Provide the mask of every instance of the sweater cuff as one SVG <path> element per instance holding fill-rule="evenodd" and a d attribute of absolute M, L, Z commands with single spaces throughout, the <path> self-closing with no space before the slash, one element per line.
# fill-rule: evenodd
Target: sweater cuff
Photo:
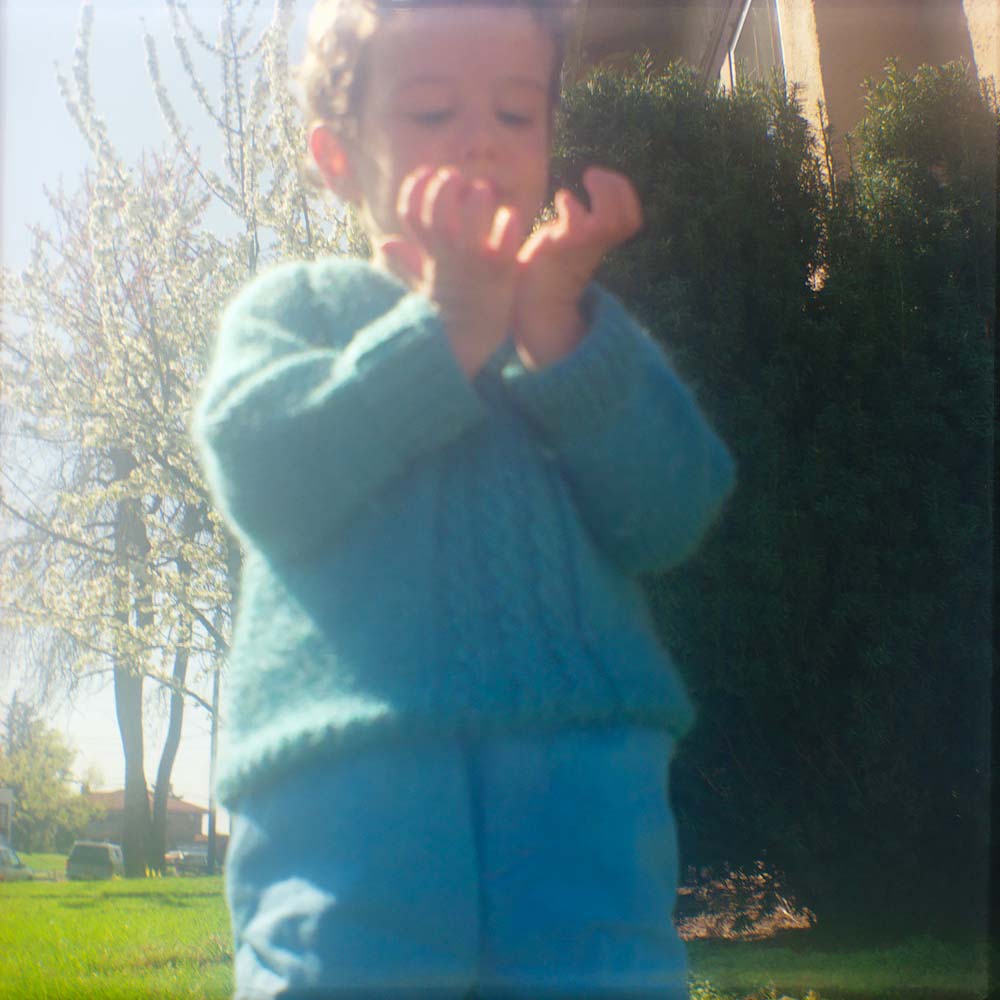
<path fill-rule="evenodd" d="M 588 326 L 586 333 L 576 348 L 565 357 L 541 370 L 533 371 L 526 368 L 515 355 L 504 367 L 502 377 L 519 408 L 533 422 L 557 440 L 583 434 L 604 423 L 625 403 L 655 351 L 661 365 L 665 360 L 659 348 L 613 295 L 594 283 L 587 288 L 581 303 Z"/>

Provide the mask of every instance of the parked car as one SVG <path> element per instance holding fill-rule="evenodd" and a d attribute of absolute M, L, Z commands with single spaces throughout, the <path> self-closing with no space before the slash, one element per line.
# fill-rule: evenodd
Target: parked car
<path fill-rule="evenodd" d="M 22 881 L 34 879 L 34 872 L 22 861 L 14 850 L 5 846 L 0 846 L 0 882 Z"/>
<path fill-rule="evenodd" d="M 179 875 L 209 874 L 207 846 L 200 844 L 182 844 L 177 847 L 175 851 L 171 852 L 174 856 L 174 867 Z"/>
<path fill-rule="evenodd" d="M 124 876 L 124 861 L 121 846 L 107 842 L 77 841 L 73 846 L 66 862 L 66 877 L 71 880 L 86 879 L 107 879 Z"/>

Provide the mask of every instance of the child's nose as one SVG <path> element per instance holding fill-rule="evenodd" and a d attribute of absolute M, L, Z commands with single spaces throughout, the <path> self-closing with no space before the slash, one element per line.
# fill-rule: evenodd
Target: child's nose
<path fill-rule="evenodd" d="M 495 157 L 497 149 L 497 128 L 492 114 L 472 113 L 462 117 L 458 136 L 460 160 L 468 166 L 480 161 L 489 161 Z"/>

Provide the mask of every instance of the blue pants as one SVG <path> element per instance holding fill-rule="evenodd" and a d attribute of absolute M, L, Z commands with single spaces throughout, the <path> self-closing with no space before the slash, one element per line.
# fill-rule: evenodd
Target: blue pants
<path fill-rule="evenodd" d="M 665 791 L 673 742 L 663 731 L 646 728 L 587 728 L 473 741 L 457 739 L 380 749 L 316 763 L 233 811 L 225 885 L 233 923 L 237 998 L 418 998 L 422 1000 L 592 998 L 679 1000 L 687 997 L 685 952 L 671 921 L 677 878 L 676 834 Z"/>

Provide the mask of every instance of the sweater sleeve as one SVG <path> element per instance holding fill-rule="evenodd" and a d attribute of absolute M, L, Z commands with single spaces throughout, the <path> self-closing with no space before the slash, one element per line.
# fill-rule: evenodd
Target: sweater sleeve
<path fill-rule="evenodd" d="M 501 376 L 517 407 L 535 427 L 547 452 L 566 477 L 585 523 L 605 552 L 629 574 L 671 568 L 691 554 L 719 513 L 734 484 L 734 464 L 730 454 L 703 417 L 690 390 L 680 380 L 661 349 L 611 294 L 593 284 L 584 298 L 590 321 L 587 334 L 573 353 L 541 371 L 529 371 L 516 360 L 505 366 Z"/>
<path fill-rule="evenodd" d="M 434 308 L 426 298 L 412 294 L 358 262 L 325 262 L 281 266 L 257 279 L 228 308 L 222 320 L 216 350 L 194 418 L 194 433 L 210 488 L 226 519 L 242 537 L 272 556 L 295 558 L 316 550 L 382 489 L 422 455 L 441 447 L 486 416 L 480 397 L 458 366 Z"/>

